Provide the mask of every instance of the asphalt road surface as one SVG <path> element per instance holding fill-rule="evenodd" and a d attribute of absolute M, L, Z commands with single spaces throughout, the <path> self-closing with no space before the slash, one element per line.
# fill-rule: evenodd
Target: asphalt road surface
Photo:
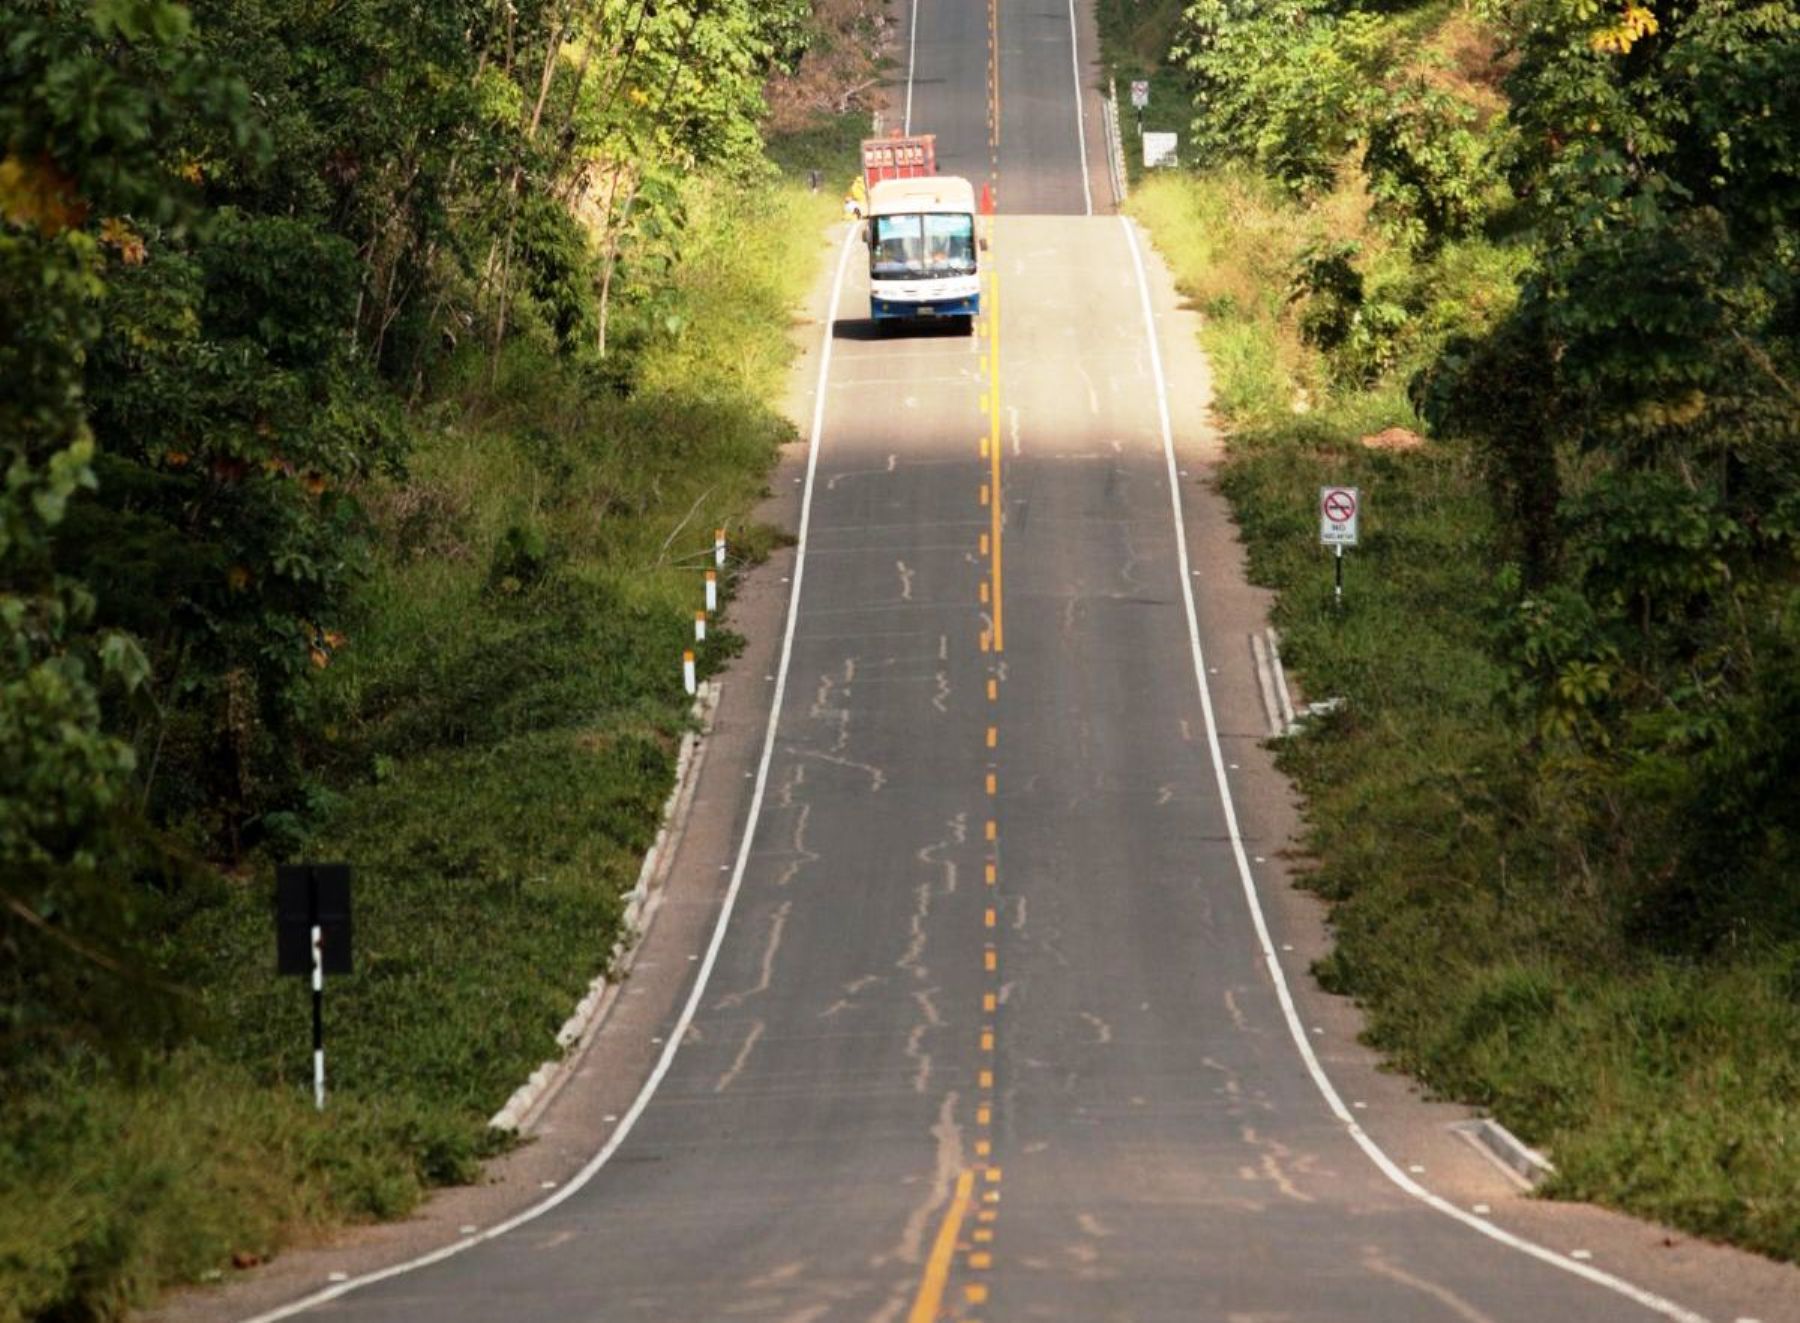
<path fill-rule="evenodd" d="M 1695 1317 L 1657 1297 L 1581 1276 L 1588 1265 L 1525 1247 L 1382 1165 L 1308 1055 L 1262 925 L 1207 680 L 1207 655 L 1243 643 L 1203 637 L 1209 578 L 1184 543 L 1168 417 L 1191 417 L 1195 350 L 1157 340 L 1138 242 L 1107 194 L 1093 93 L 1082 90 L 1069 0 L 920 0 L 906 88 L 913 128 L 939 134 L 941 167 L 997 189 L 984 317 L 976 335 L 873 333 L 859 246 L 845 252 L 779 715 L 729 916 L 679 1048 L 617 1150 L 578 1192 L 495 1240 L 318 1305 L 320 1318 L 444 1323 L 727 1320 L 1357 1320 L 1633 1320 Z"/>

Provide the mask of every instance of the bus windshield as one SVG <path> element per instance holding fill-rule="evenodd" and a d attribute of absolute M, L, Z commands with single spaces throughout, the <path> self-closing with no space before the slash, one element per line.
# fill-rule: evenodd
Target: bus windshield
<path fill-rule="evenodd" d="M 974 275 L 977 270 L 973 216 L 966 214 L 926 213 L 879 215 L 872 219 L 871 275 L 881 279 L 918 279 Z"/>

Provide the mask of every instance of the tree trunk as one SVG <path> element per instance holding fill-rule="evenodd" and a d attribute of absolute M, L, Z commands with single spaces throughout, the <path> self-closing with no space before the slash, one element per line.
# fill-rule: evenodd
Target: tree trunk
<path fill-rule="evenodd" d="M 603 359 L 607 356 L 607 336 L 611 286 L 618 256 L 619 243 L 628 225 L 640 182 L 641 176 L 633 181 L 617 227 L 610 224 L 611 200 L 609 195 L 609 221 L 607 247 L 601 283 L 597 343 L 598 356 Z"/>

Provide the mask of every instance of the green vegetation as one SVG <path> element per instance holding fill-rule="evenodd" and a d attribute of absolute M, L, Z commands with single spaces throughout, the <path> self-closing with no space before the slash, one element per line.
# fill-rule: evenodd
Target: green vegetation
<path fill-rule="evenodd" d="M 1549 1194 L 1602 1201 L 1783 1258 L 1799 1258 L 1800 905 L 1794 892 L 1800 676 L 1799 436 L 1794 79 L 1800 20 L 1792 4 L 1584 7 L 1531 0 L 1466 9 L 1199 0 L 1160 33 L 1194 100 L 1193 172 L 1148 180 L 1132 202 L 1200 311 L 1232 451 L 1223 475 L 1259 579 L 1281 590 L 1275 619 L 1309 695 L 1346 701 L 1281 751 L 1309 801 L 1310 884 L 1332 901 L 1337 947 L 1318 975 L 1368 1009 L 1371 1040 L 1438 1091 L 1485 1105 L 1557 1160 Z M 1364 488 L 1365 542 L 1349 559 L 1346 609 L 1334 611 L 1311 495 L 1325 481 Z"/>
<path fill-rule="evenodd" d="M 813 50 L 830 46 L 846 68 L 864 32 L 827 4 L 452 3 L 421 13 L 375 0 L 312 9 L 259 1 L 101 0 L 89 7 L 27 2 L 0 19 L 0 380 L 0 439 L 8 468 L 0 516 L 0 1320 L 113 1317 L 167 1285 L 256 1261 L 310 1226 L 403 1214 L 430 1185 L 467 1180 L 495 1142 L 484 1121 L 537 1064 L 616 938 L 621 899 L 654 832 L 688 710 L 678 676 L 716 526 L 730 527 L 735 568 L 766 553 L 776 531 L 745 522 L 788 425 L 779 415 L 794 309 L 816 274 L 836 194 L 807 192 L 807 168 L 835 170 L 866 115 L 789 109 L 783 136 L 762 142 L 763 79 L 824 85 Z M 272 978 L 271 865 L 293 858 L 350 858 L 357 867 L 357 973 L 331 991 L 332 1110 L 312 1112 L 304 987 Z M 715 625 L 700 661 L 716 669 L 740 641 Z"/>
<path fill-rule="evenodd" d="M 1186 151 L 1188 126 L 1192 116 L 1192 97 L 1182 72 L 1167 60 L 1169 35 L 1181 12 L 1182 0 L 1145 0 L 1131 4 L 1101 3 L 1097 17 L 1110 72 L 1116 85 L 1120 115 L 1120 129 L 1128 177 L 1134 183 L 1144 173 L 1140 132 L 1177 132 Z M 1136 79 L 1149 82 L 1149 103 L 1139 115 L 1130 102 L 1130 83 Z"/>

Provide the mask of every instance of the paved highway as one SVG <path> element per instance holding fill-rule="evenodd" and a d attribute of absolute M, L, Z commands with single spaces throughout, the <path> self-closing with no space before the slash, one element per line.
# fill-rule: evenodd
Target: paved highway
<path fill-rule="evenodd" d="M 1256 724 L 1206 687 L 1221 656 L 1241 673 L 1245 624 L 1214 593 L 1217 505 L 1182 511 L 1171 431 L 1203 427 L 1204 368 L 1185 325 L 1161 336 L 1167 282 L 1111 207 L 1092 98 L 1080 89 L 1079 14 L 1067 0 L 926 0 L 901 14 L 912 127 L 938 133 L 943 169 L 996 185 L 987 315 L 977 335 L 873 336 L 858 246 L 845 248 L 778 713 L 757 786 L 753 836 L 732 873 L 729 922 L 696 970 L 691 1022 L 607 1160 L 578 1191 L 505 1235 L 318 1305 L 316 1317 L 378 1321 L 569 1323 L 574 1320 L 1212 1320 L 1637 1320 L 1696 1316 L 1429 1196 L 1367 1141 L 1317 1067 L 1284 985 L 1252 877 L 1258 849 L 1227 793 Z"/>

